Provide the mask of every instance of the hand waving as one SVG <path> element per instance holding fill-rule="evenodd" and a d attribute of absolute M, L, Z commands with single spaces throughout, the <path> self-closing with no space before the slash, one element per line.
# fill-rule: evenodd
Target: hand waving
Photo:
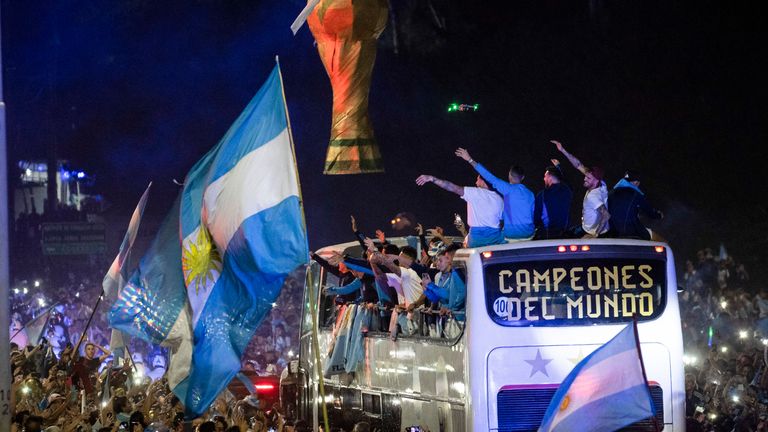
<path fill-rule="evenodd" d="M 455 152 L 455 155 L 459 157 L 468 162 L 472 159 L 470 155 L 466 149 L 462 148 L 458 148 Z"/>

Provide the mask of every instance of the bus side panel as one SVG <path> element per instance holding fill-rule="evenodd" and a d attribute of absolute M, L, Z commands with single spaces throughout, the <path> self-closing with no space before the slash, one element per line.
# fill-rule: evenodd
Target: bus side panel
<path fill-rule="evenodd" d="M 671 381 L 672 379 L 671 403 L 673 411 L 669 418 L 665 417 L 665 423 L 672 421 L 675 431 L 683 431 L 685 427 L 685 377 L 683 361 L 683 340 L 681 326 L 681 320 L 677 290 L 677 279 L 674 264 L 674 256 L 672 251 L 668 246 L 666 249 L 668 265 L 667 269 L 668 291 L 666 323 L 670 325 L 665 329 L 659 329 L 669 335 L 673 334 L 677 335 L 675 343 L 667 343 L 672 360 Z"/>
<path fill-rule="evenodd" d="M 465 348 L 462 341 L 453 346 L 444 343 L 436 343 L 423 339 L 400 338 L 396 341 L 378 335 L 364 338 L 365 357 L 353 374 L 333 375 L 325 380 L 326 390 L 325 401 L 334 427 L 341 427 L 360 420 L 376 423 L 375 418 L 349 414 L 343 415 L 334 411 L 360 410 L 361 393 L 380 393 L 381 421 L 383 429 L 399 430 L 401 426 L 419 425 L 421 421 L 432 430 L 453 430 L 453 418 L 460 414 L 454 413 L 459 409 L 462 418 L 465 393 Z M 311 338 L 307 335 L 302 341 L 302 362 L 310 377 L 314 377 L 314 353 L 310 350 Z M 322 328 L 318 336 L 322 363 L 326 361 L 333 337 L 330 329 Z M 455 430 L 464 430 L 464 424 L 456 426 Z M 315 400 L 320 399 L 319 390 Z"/>

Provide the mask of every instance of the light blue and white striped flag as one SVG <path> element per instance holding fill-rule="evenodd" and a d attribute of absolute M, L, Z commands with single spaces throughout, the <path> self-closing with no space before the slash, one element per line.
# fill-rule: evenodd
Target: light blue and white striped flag
<path fill-rule="evenodd" d="M 218 144 L 191 169 L 185 180 L 181 199 L 180 222 L 182 245 L 182 265 L 189 303 L 191 307 L 194 342 L 189 376 L 173 390 L 184 403 L 189 415 L 203 413 L 239 370 L 241 358 L 258 325 L 270 310 L 280 291 L 286 276 L 298 266 L 308 261 L 308 247 L 301 206 L 298 179 L 289 131 L 279 67 L 275 66 L 268 79 Z"/>
<path fill-rule="evenodd" d="M 298 175 L 291 144 L 279 70 L 276 66 L 265 83 L 218 144 L 188 172 L 181 194 L 133 276 L 121 293 L 110 314 L 111 325 L 138 337 L 173 348 L 168 372 L 169 386 L 184 404 L 189 418 L 202 414 L 240 369 L 240 360 L 250 339 L 278 296 L 287 274 L 308 261 L 308 248 L 299 194 Z"/>
<path fill-rule="evenodd" d="M 634 324 L 630 324 L 604 345 L 596 350 L 576 365 L 557 390 L 544 416 L 539 432 L 560 431 L 581 431 L 586 432 L 611 431 L 654 416 L 655 411 L 643 369 L 636 339 L 636 330 Z"/>

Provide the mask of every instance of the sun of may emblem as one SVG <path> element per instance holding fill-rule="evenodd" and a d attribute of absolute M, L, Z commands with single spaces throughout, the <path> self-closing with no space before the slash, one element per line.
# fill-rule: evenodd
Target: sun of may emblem
<path fill-rule="evenodd" d="M 203 226 L 198 228 L 198 233 L 196 239 L 185 244 L 182 253 L 182 267 L 185 279 L 185 283 L 188 289 L 195 288 L 195 294 L 199 294 L 201 288 L 206 289 L 214 284 L 221 271 L 222 265 L 220 256 L 215 246 L 211 241 L 210 235 L 207 229 Z"/>

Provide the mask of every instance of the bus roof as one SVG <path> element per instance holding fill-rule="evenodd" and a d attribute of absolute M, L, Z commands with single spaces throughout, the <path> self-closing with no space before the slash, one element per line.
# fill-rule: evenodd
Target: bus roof
<path fill-rule="evenodd" d="M 456 258 L 466 258 L 477 253 L 517 249 L 546 247 L 550 246 L 554 247 L 575 245 L 579 246 L 586 245 L 605 245 L 628 246 L 662 246 L 669 249 L 669 245 L 665 242 L 620 238 L 598 238 L 594 239 L 561 239 L 539 240 L 527 240 L 477 248 L 460 249 L 456 254 Z M 316 253 L 322 256 L 327 256 L 334 252 L 344 253 L 352 249 L 361 247 L 357 241 L 352 241 L 333 245 L 327 246 L 317 250 Z M 408 245 L 407 237 L 388 237 L 387 241 L 400 247 Z M 460 242 L 461 238 L 448 236 L 449 240 Z"/>

